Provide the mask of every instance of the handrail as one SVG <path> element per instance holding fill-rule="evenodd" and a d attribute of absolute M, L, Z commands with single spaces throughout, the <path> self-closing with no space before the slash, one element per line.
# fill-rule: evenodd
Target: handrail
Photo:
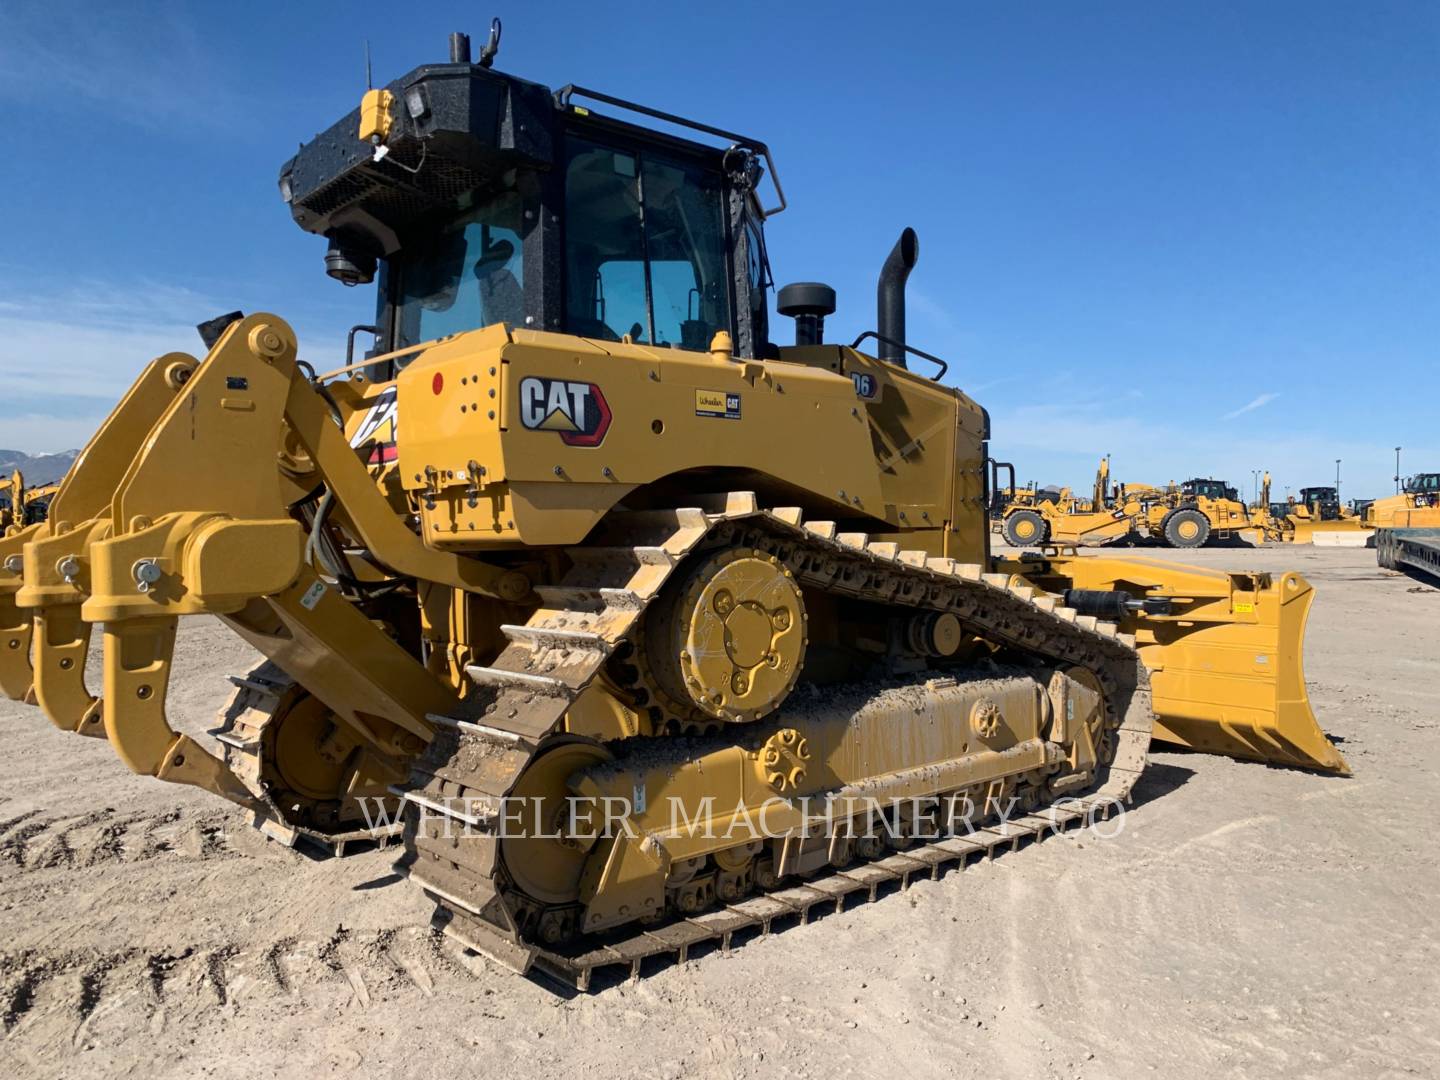
<path fill-rule="evenodd" d="M 931 377 L 932 381 L 939 381 L 948 371 L 948 363 L 933 355 L 916 348 L 881 335 L 875 331 L 867 331 L 858 337 L 851 344 L 851 349 L 858 349 L 859 345 L 868 338 L 872 338 L 881 343 L 901 349 L 907 353 L 918 356 L 939 366 L 939 371 Z"/>
<path fill-rule="evenodd" d="M 767 218 L 783 211 L 787 204 L 772 153 L 767 145 L 761 141 L 600 92 L 569 84 L 556 91 L 555 100 L 562 107 L 569 107 L 573 96 L 579 96 L 703 133 L 729 140 L 735 145 L 747 147 L 761 155 L 768 166 L 770 178 L 779 199 L 779 206 L 762 210 L 762 215 Z"/>

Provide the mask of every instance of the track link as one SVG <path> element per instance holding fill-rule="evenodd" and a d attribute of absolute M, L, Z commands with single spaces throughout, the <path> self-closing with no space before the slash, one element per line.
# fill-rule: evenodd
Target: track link
<path fill-rule="evenodd" d="M 406 813 L 406 854 L 396 866 L 437 903 L 434 926 L 521 972 L 533 966 L 583 990 L 595 968 L 620 964 L 638 972 L 641 961 L 664 952 L 683 957 L 690 948 L 712 939 L 727 948 L 733 933 L 794 916 L 803 921 L 813 907 L 863 892 L 872 898 L 881 884 L 928 872 L 1084 822 L 1125 800 L 1145 765 L 1153 719 L 1147 675 L 1131 637 L 1005 575 L 839 530 L 833 522 L 805 522 L 799 508 L 760 509 L 750 493 L 732 493 L 708 507 L 612 514 L 603 545 L 572 549 L 573 566 L 558 586 L 539 588 L 542 603 L 525 625 L 504 628 L 510 643 L 491 665 L 468 672 L 491 693 L 472 718 L 443 718 L 438 736 L 418 759 L 403 797 L 417 812 Z M 565 713 L 627 639 L 680 563 L 707 539 L 773 553 L 808 587 L 906 609 L 955 613 L 970 631 L 1051 662 L 1081 665 L 1098 675 L 1109 711 L 1110 754 L 1085 790 L 1066 791 L 1066 803 L 964 835 L 952 836 L 796 884 L 785 879 L 769 892 L 692 917 L 620 931 L 552 951 L 523 940 L 506 901 L 498 837 L 488 834 L 506 796 L 546 738 L 562 730 Z"/>

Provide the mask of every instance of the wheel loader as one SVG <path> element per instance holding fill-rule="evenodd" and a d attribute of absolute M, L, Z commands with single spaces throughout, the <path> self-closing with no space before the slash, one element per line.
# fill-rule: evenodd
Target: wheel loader
<path fill-rule="evenodd" d="M 335 371 L 317 373 L 279 315 L 230 313 L 203 324 L 204 357 L 174 352 L 151 361 L 81 454 L 43 521 L 0 541 L 0 685 L 64 730 L 105 739 L 130 770 L 228 798 L 273 836 L 332 846 L 404 833 L 399 869 L 435 903 L 435 926 L 502 964 L 587 985 L 593 969 L 673 954 L 827 904 L 1100 815 L 1131 793 L 1152 740 L 1343 775 L 1349 769 L 1311 715 L 1300 658 L 1313 589 L 1299 574 L 1227 573 L 1161 562 L 1083 557 L 1068 549 L 1005 559 L 989 553 L 989 418 L 906 333 L 905 284 L 920 251 L 908 228 L 879 269 L 875 328 L 849 344 L 825 340 L 835 292 L 813 281 L 778 290 L 778 312 L 795 321 L 793 345 L 770 326 L 767 225 L 786 203 L 764 142 L 574 85 L 558 91 L 493 70 L 496 32 L 476 61 L 456 34 L 448 62 L 424 65 L 364 98 L 282 167 L 279 190 L 297 225 L 326 240 L 329 276 L 376 292 L 373 346 Z M 213 742 L 176 730 L 166 706 L 177 626 L 198 614 L 217 617 L 267 657 L 235 682 Z M 96 626 L 104 637 L 99 697 L 87 691 L 84 659 Z"/>

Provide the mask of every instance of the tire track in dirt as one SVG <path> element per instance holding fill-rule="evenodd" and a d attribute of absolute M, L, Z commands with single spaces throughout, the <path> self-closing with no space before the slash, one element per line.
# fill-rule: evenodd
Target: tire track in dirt
<path fill-rule="evenodd" d="M 55 824 L 55 819 L 42 819 L 38 820 L 26 820 L 24 824 L 8 832 L 0 841 L 0 863 L 8 862 L 23 867 L 30 850 L 30 842 Z"/>
<path fill-rule="evenodd" d="M 417 993 L 432 996 L 438 983 L 476 983 L 477 975 L 441 954 L 432 929 L 410 926 L 358 933 L 341 926 L 325 939 L 284 938 L 266 943 L 229 941 L 188 943 L 172 951 L 147 951 L 140 949 L 40 948 L 0 954 L 0 1026 L 6 1038 L 24 1038 L 27 1017 L 65 1013 L 73 1024 L 83 1025 L 115 999 L 146 1016 L 168 1009 L 193 1016 L 251 999 L 293 998 L 326 985 L 348 987 L 358 1004 L 367 1008 L 396 996 Z"/>
<path fill-rule="evenodd" d="M 44 870 L 89 868 L 111 863 L 139 863 L 164 856 L 204 860 L 247 857 L 231 846 L 228 833 L 233 821 L 226 813 L 208 814 L 183 827 L 184 813 L 179 807 L 148 814 L 120 816 L 114 808 L 108 807 L 80 814 L 44 817 L 36 809 L 0 822 L 0 864 L 10 864 L 27 873 Z"/>

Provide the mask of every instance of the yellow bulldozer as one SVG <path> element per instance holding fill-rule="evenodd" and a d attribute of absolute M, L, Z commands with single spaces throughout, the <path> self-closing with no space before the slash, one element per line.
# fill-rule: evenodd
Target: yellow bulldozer
<path fill-rule="evenodd" d="M 1132 791 L 1152 737 L 1210 752 L 1343 774 L 1349 769 L 1313 719 L 1300 663 L 1312 588 L 1298 573 L 1229 573 L 1168 563 L 1056 554 L 997 559 L 989 551 L 988 417 L 906 333 L 905 283 L 920 250 L 907 228 L 879 271 L 876 328 L 847 345 L 824 340 L 835 292 L 815 282 L 779 289 L 778 311 L 794 320 L 794 344 L 777 344 L 768 323 L 766 221 L 786 205 L 765 143 L 591 90 L 548 88 L 494 71 L 496 32 L 476 62 L 458 34 L 448 63 L 427 64 L 375 91 L 283 166 L 279 189 L 298 226 L 326 239 L 329 276 L 378 292 L 374 349 L 318 374 L 280 316 L 234 313 L 203 324 L 204 357 L 175 352 L 152 360 L 78 458 L 43 521 L 0 540 L 0 686 L 66 731 L 104 738 L 130 770 L 228 798 L 274 836 L 332 846 L 404 833 L 400 870 L 436 904 L 435 925 L 502 964 L 587 986 L 593 969 L 670 955 L 761 925 L 1104 814 Z M 199 614 L 216 616 L 267 658 L 236 682 L 213 742 L 177 732 L 166 709 L 178 625 Z M 104 634 L 100 697 L 86 691 L 86 652 L 95 626 Z"/>
<path fill-rule="evenodd" d="M 1339 502 L 1337 488 L 1325 486 L 1300 488 L 1299 496 L 1288 499 L 1284 520 L 1279 524 L 1284 542 L 1303 544 L 1321 542 L 1338 537 L 1350 536 L 1358 538 L 1374 526 Z"/>

